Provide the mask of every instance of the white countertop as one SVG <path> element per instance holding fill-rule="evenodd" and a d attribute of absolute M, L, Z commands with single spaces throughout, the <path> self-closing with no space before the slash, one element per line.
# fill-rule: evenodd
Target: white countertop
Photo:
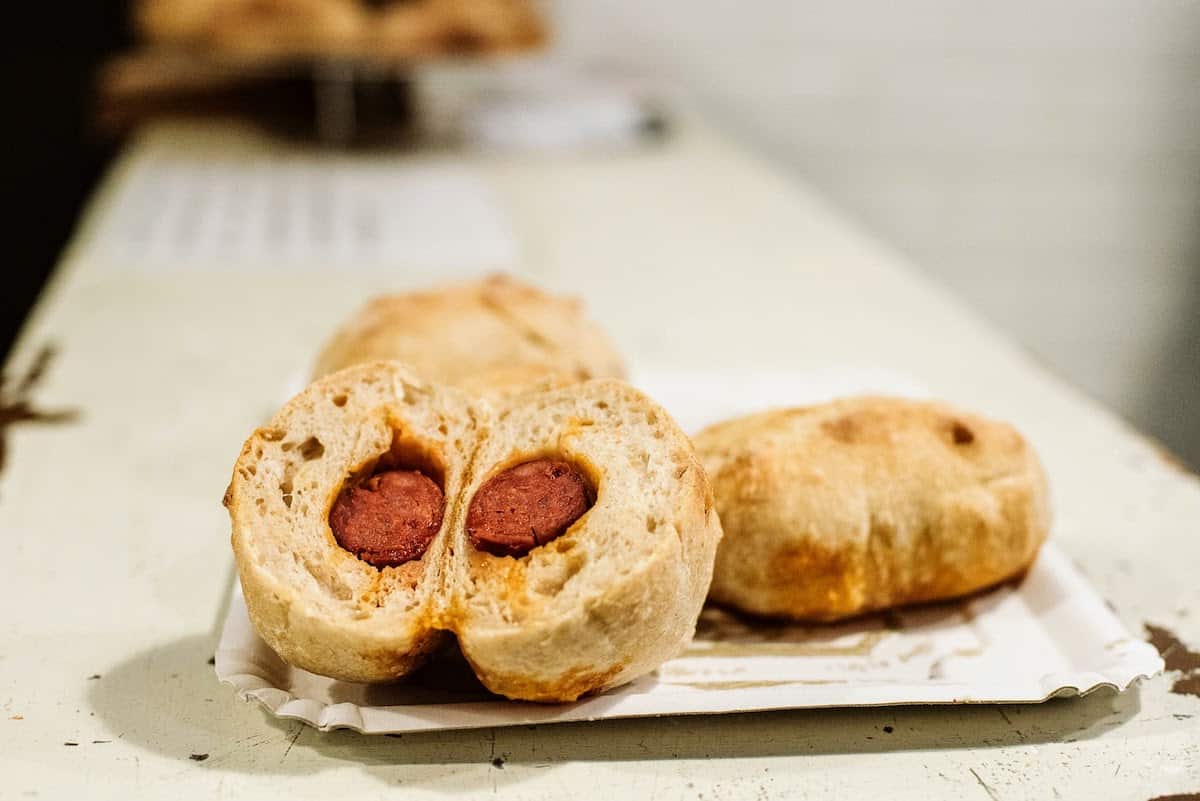
<path fill-rule="evenodd" d="M 161 128 L 145 133 L 103 187 L 6 368 L 9 391 L 46 343 L 59 349 L 30 398 L 36 410 L 78 409 L 74 422 L 10 424 L 4 431 L 8 462 L 0 476 L 0 536 L 8 547 L 0 578 L 0 798 L 243 798 L 440 797 L 456 793 L 554 799 L 603 791 L 609 798 L 750 798 L 800 797 L 1135 798 L 1200 791 L 1200 697 L 1171 689 L 1181 675 L 1172 671 L 1133 690 L 1017 707 L 888 708 L 623 721 L 372 738 L 278 722 L 216 682 L 209 660 L 233 570 L 222 493 L 242 438 L 276 406 L 332 326 L 373 290 L 418 285 L 476 269 L 467 255 L 449 271 L 417 260 L 394 270 L 224 269 L 214 262 L 168 273 L 123 262 L 99 244 L 136 166 L 150 154 L 279 153 L 278 147 L 237 129 Z M 485 188 L 515 234 L 514 253 L 493 244 L 479 253 L 544 285 L 581 294 L 639 368 L 820 371 L 847 365 L 906 374 L 936 394 L 1015 422 L 1038 446 L 1052 479 L 1057 518 L 1054 537 L 1136 634 L 1154 623 L 1200 651 L 1200 483 L 1119 420 L 1065 385 L 821 200 L 698 125 L 683 125 L 665 143 L 635 154 L 608 157 L 362 156 L 347 161 L 371 169 L 413 165 L 466 171 Z M 319 168 L 325 156 L 288 152 L 298 162 Z"/>

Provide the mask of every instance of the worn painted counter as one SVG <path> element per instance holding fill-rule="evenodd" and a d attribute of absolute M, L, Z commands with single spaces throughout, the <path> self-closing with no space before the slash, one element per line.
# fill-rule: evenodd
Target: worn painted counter
<path fill-rule="evenodd" d="M 0 798 L 437 798 L 446 796 L 684 798 L 1131 798 L 1200 792 L 1200 570 L 1200 482 L 1116 417 L 1070 388 L 804 187 L 793 184 L 703 127 L 689 123 L 656 147 L 625 155 L 545 158 L 427 154 L 366 159 L 467 168 L 484 183 L 516 233 L 515 269 L 550 287 L 581 293 L 638 366 L 716 370 L 820 370 L 844 364 L 887 366 L 956 401 L 1016 422 L 1040 448 L 1053 481 L 1057 540 L 1134 632 L 1153 637 L 1166 656 L 1169 672 L 1123 695 L 1106 692 L 1022 707 L 893 708 L 628 721 L 371 738 L 278 722 L 216 682 L 210 660 L 232 572 L 222 493 L 242 438 L 276 405 L 333 324 L 375 289 L 426 284 L 442 273 L 436 264 L 409 263 L 394 271 L 227 270 L 218 265 L 167 274 L 104 261 L 96 244 L 132 167 L 150 149 L 196 154 L 279 148 L 235 129 L 155 128 L 135 142 L 97 197 L 8 362 L 0 410 L 0 539 Z M 319 167 L 320 154 L 295 154 Z"/>

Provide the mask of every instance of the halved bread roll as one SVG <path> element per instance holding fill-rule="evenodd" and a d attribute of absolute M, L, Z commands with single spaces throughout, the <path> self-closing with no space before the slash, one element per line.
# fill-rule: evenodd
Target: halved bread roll
<path fill-rule="evenodd" d="M 240 454 L 226 499 L 233 525 L 233 546 L 251 620 L 266 642 L 292 665 L 347 681 L 392 681 L 411 671 L 449 633 L 456 634 L 464 653 L 487 688 L 515 699 L 564 701 L 624 683 L 653 669 L 689 642 L 709 584 L 720 527 L 705 474 L 686 436 L 654 401 L 619 381 L 601 380 L 513 397 L 496 405 L 423 380 L 397 363 L 379 362 L 350 368 L 319 380 L 283 407 L 267 426 L 253 433 Z M 375 550 L 356 556 L 336 510 L 355 516 L 369 536 L 389 525 L 380 475 L 428 476 L 444 493 L 439 526 L 412 561 L 373 563 Z M 544 528 L 546 515 L 569 507 L 575 510 Z"/>
<path fill-rule="evenodd" d="M 751 613 L 825 622 L 904 604 L 952 598 L 985 588 L 1025 571 L 1048 534 L 1050 519 L 1047 480 L 1035 452 L 1014 428 L 935 402 L 870 397 L 841 400 L 824 405 L 767 412 L 717 424 L 699 433 L 694 441 L 712 481 L 725 535 L 719 549 L 709 598 Z"/>
<path fill-rule="evenodd" d="M 320 377 L 352 365 L 378 360 L 401 361 L 429 380 L 470 388 L 474 394 L 504 394 L 544 378 L 579 381 L 594 378 L 623 378 L 626 369 L 604 332 L 585 316 L 580 300 L 552 295 L 506 276 L 496 275 L 480 280 L 450 285 L 433 290 L 376 297 L 340 327 L 319 355 L 313 376 Z"/>

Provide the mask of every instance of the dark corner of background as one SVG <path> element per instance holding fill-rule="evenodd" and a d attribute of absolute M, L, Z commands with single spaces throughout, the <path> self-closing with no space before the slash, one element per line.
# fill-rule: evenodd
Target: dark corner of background
<path fill-rule="evenodd" d="M 92 126 L 92 89 L 98 67 L 107 56 L 129 45 L 128 1 L 72 4 L 25 4 L 19 33 L 13 30 L 3 57 L 9 82 L 9 104 L 3 127 L 3 208 L 7 217 L 4 261 L 0 269 L 0 365 L 4 363 L 23 322 L 73 229 L 81 207 L 115 149 L 117 143 L 103 139 Z"/>

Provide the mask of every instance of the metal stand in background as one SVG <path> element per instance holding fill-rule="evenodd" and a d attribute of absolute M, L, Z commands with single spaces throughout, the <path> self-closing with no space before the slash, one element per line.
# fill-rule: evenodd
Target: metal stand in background
<path fill-rule="evenodd" d="M 315 132 L 319 140 L 326 144 L 334 146 L 347 146 L 354 140 L 357 129 L 355 94 L 355 70 L 349 63 L 335 62 L 319 62 L 314 69 Z"/>
<path fill-rule="evenodd" d="M 334 147 L 400 144 L 411 138 L 414 128 L 413 81 L 408 71 L 400 67 L 384 67 L 352 61 L 337 60 L 317 62 L 313 67 L 314 117 L 316 138 L 323 144 Z"/>
<path fill-rule="evenodd" d="M 97 80 L 97 97 L 94 112 L 97 129 L 115 138 L 131 131 L 149 120 L 166 118 L 205 119 L 230 118 L 251 121 L 280 136 L 338 147 L 391 147 L 411 145 L 417 129 L 412 63 L 379 63 L 347 58 L 300 59 L 265 63 L 238 61 L 171 52 L 147 51 L 128 54 L 108 63 Z"/>

